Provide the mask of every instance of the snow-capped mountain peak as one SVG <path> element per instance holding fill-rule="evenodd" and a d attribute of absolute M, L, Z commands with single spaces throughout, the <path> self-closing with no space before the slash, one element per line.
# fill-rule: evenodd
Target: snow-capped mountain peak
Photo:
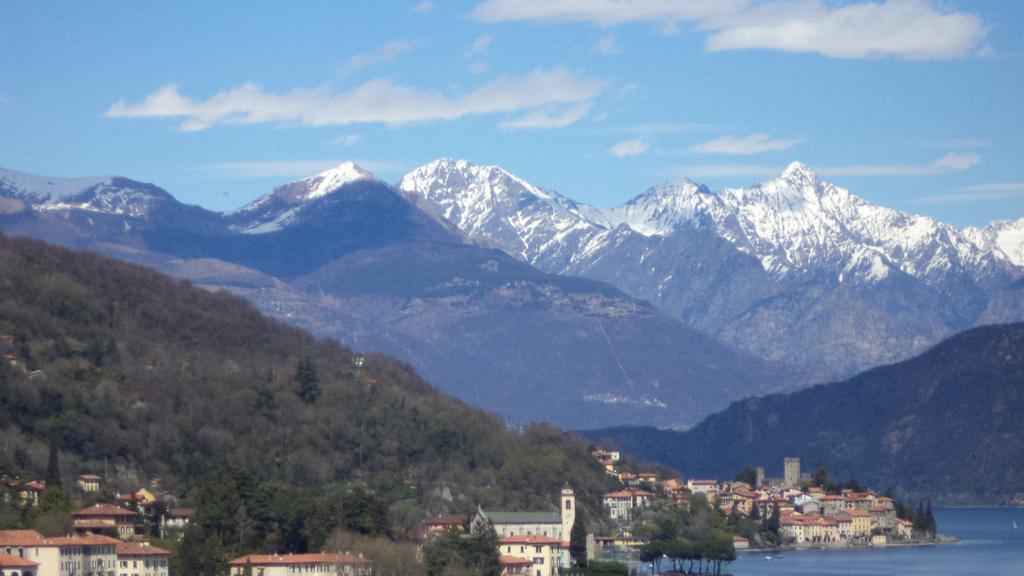
<path fill-rule="evenodd" d="M 324 196 L 346 184 L 360 180 L 374 180 L 374 175 L 351 161 L 347 161 L 303 181 L 310 183 L 308 190 L 304 196 L 304 200 L 311 200 Z"/>
<path fill-rule="evenodd" d="M 786 169 L 781 173 L 780 178 L 791 182 L 811 184 L 817 183 L 818 177 L 815 171 L 805 164 L 799 161 L 795 161 L 788 165 Z"/>
<path fill-rule="evenodd" d="M 0 169 L 0 194 L 20 199 L 32 204 L 36 204 L 63 200 L 77 195 L 85 190 L 104 183 L 109 183 L 111 176 L 105 176 L 74 178 L 66 178 L 39 176 L 10 170 Z"/>

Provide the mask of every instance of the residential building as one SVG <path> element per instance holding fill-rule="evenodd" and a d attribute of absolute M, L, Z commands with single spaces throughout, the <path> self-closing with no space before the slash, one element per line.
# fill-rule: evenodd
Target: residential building
<path fill-rule="evenodd" d="M 687 482 L 687 487 L 691 492 L 693 494 L 698 494 L 713 495 L 718 493 L 718 482 L 715 480 L 704 480 L 698 479 L 696 480 L 692 479 Z"/>
<path fill-rule="evenodd" d="M 82 492 L 89 493 L 95 493 L 100 491 L 101 487 L 100 485 L 101 481 L 101 477 L 93 474 L 85 474 L 78 476 L 77 485 Z"/>
<path fill-rule="evenodd" d="M 0 531 L 0 553 L 30 561 L 39 565 L 34 576 L 115 576 L 118 540 L 102 535 L 45 538 L 33 531 Z"/>
<path fill-rule="evenodd" d="M 855 539 L 869 537 L 872 529 L 872 517 L 870 513 L 864 510 L 856 509 L 849 509 L 844 513 L 850 516 L 852 521 L 851 530 L 852 537 Z"/>
<path fill-rule="evenodd" d="M 421 524 L 421 533 L 420 535 L 422 540 L 430 540 L 440 535 L 449 530 L 453 530 L 464 533 L 467 522 L 467 517 L 459 515 L 442 515 L 424 519 Z"/>
<path fill-rule="evenodd" d="M 359 555 L 344 554 L 309 553 L 305 554 L 269 555 L 253 554 L 240 557 L 229 562 L 229 576 L 308 576 L 312 574 L 340 576 L 372 576 L 372 562 Z"/>
<path fill-rule="evenodd" d="M 603 496 L 603 504 L 612 519 L 629 521 L 632 517 L 634 512 L 647 507 L 653 494 L 644 490 L 634 489 L 627 489 L 608 493 Z"/>
<path fill-rule="evenodd" d="M 170 554 L 168 550 L 152 546 L 147 542 L 137 542 L 129 543 L 123 542 L 116 545 L 117 563 L 117 576 L 168 576 L 168 569 Z"/>
<path fill-rule="evenodd" d="M 195 511 L 190 508 L 169 508 L 166 513 L 161 519 L 161 536 L 166 537 L 168 533 L 176 532 L 180 533 L 188 526 Z"/>
<path fill-rule="evenodd" d="M 561 542 L 557 539 L 545 536 L 528 535 L 524 536 L 509 536 L 501 539 L 500 554 L 531 560 L 530 576 L 555 576 L 558 572 L 559 567 L 563 565 Z"/>
<path fill-rule="evenodd" d="M 74 531 L 78 534 L 98 533 L 103 530 L 114 529 L 122 539 L 130 538 L 136 533 L 136 527 L 137 513 L 114 505 L 97 503 L 92 506 L 78 510 L 72 514 Z"/>

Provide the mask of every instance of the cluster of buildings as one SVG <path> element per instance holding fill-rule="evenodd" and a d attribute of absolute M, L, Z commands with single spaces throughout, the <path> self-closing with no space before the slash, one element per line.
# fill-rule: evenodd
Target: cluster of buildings
<path fill-rule="evenodd" d="M 558 510 L 521 512 L 485 510 L 481 507 L 469 518 L 462 516 L 438 516 L 423 520 L 422 534 L 423 540 L 429 540 L 449 530 L 470 531 L 491 524 L 499 538 L 499 554 L 503 575 L 526 576 L 553 576 L 571 568 L 570 537 L 576 517 L 576 501 L 573 489 L 567 485 L 560 490 Z M 587 557 L 593 557 L 595 549 L 594 537 L 587 534 Z"/>
<path fill-rule="evenodd" d="M 40 496 L 46 487 L 46 481 L 34 479 L 28 480 L 23 480 L 19 478 L 14 478 L 3 474 L 0 478 L 0 489 L 2 489 L 2 493 L 0 497 L 5 504 L 14 504 L 20 507 L 34 507 L 38 505 Z"/>
<path fill-rule="evenodd" d="M 696 494 L 703 494 L 712 505 L 717 505 L 723 512 L 766 519 L 778 513 L 780 536 L 788 543 L 883 543 L 890 539 L 908 539 L 912 537 L 913 525 L 909 520 L 897 518 L 894 500 L 870 491 L 857 492 L 846 488 L 837 494 L 830 494 L 821 488 L 808 485 L 811 477 L 801 472 L 800 458 L 784 458 L 782 478 L 765 478 L 764 468 L 755 468 L 755 483 L 721 481 L 710 479 L 690 479 L 684 482 L 675 478 L 661 479 L 654 473 L 621 472 L 617 469 L 618 453 L 598 449 L 592 454 L 605 468 L 607 473 L 621 480 L 623 488 L 603 495 L 603 504 L 610 517 L 624 525 L 657 500 L 684 501 Z M 742 548 L 745 543 L 740 541 L 736 547 Z"/>
<path fill-rule="evenodd" d="M 234 559 L 229 564 L 229 576 L 308 576 L 313 574 L 320 575 L 347 576 L 372 576 L 372 562 L 360 555 L 346 554 L 308 553 L 306 554 L 253 554 Z"/>
<path fill-rule="evenodd" d="M 167 576 L 170 552 L 150 545 L 145 542 L 127 542 L 104 535 L 45 537 L 33 530 L 0 530 L 0 575 L 5 576 Z"/>

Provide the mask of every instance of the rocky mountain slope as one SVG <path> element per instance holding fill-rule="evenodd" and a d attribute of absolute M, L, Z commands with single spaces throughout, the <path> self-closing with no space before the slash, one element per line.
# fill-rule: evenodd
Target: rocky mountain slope
<path fill-rule="evenodd" d="M 881 363 L 909 357 L 953 332 L 983 321 L 1020 319 L 1023 310 L 1006 310 L 1007 290 L 1024 272 L 1024 221 L 995 223 L 984 229 L 965 229 L 875 205 L 820 179 L 810 168 L 795 162 L 776 178 L 752 187 L 714 191 L 687 180 L 657 185 L 616 209 L 598 210 L 536 186 L 495 166 L 477 166 L 463 160 L 439 159 L 404 176 L 398 187 L 432 204 L 438 213 L 471 237 L 552 273 L 584 276 L 608 282 L 635 296 L 647 299 L 688 324 L 762 357 L 794 363 L 823 376 L 848 374 Z"/>
<path fill-rule="evenodd" d="M 127 196 L 145 196 L 133 211 L 82 208 L 82 201 L 51 204 L 53 195 L 34 193 L 30 187 L 7 186 L 0 195 L 21 206 L 0 216 L 0 230 L 93 250 L 156 268 L 211 288 L 225 288 L 249 299 L 267 313 L 364 350 L 382 351 L 408 361 L 429 381 L 465 400 L 519 422 L 545 420 L 576 428 L 604 423 L 650 423 L 684 427 L 733 400 L 807 382 L 783 367 L 726 347 L 642 302 L 600 282 L 544 273 L 497 250 L 470 243 L 451 223 L 354 165 L 345 164 L 316 176 L 288 184 L 231 214 L 219 214 L 180 204 L 158 187 L 118 178 L 84 182 L 85 189 L 61 192 L 61 198 L 84 198 L 115 180 Z"/>
<path fill-rule="evenodd" d="M 774 395 L 740 401 L 684 433 L 644 428 L 622 428 L 587 432 L 592 439 L 610 439 L 622 450 L 675 467 L 691 477 L 730 478 L 746 465 L 765 465 L 770 476 L 778 476 L 784 456 L 799 456 L 806 471 L 824 463 L 833 477 L 844 481 L 852 478 L 881 490 L 892 490 L 896 495 L 941 496 L 940 502 L 957 503 L 1001 502 L 1021 488 L 1024 478 L 1024 423 L 1019 416 L 1024 409 L 1024 323 L 980 327 L 956 335 L 911 360 L 870 370 L 844 382 L 817 386 L 787 395 Z"/>

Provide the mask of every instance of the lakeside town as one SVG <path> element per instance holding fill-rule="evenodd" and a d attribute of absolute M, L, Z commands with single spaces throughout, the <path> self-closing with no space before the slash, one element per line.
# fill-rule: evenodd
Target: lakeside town
<path fill-rule="evenodd" d="M 512 576 L 548 576 L 571 573 L 581 565 L 604 566 L 607 574 L 630 573 L 641 564 L 657 572 L 716 574 L 743 551 L 837 547 L 878 547 L 947 541 L 936 534 L 930 503 L 914 511 L 897 501 L 866 488 L 836 485 L 820 467 L 813 475 L 802 471 L 799 458 L 785 458 L 782 477 L 766 477 L 764 467 L 747 467 L 734 480 L 683 479 L 666 470 L 645 471 L 626 463 L 618 451 L 596 448 L 592 453 L 615 488 L 601 495 L 601 510 L 587 512 L 570 484 L 564 485 L 550 509 L 537 511 L 476 509 L 473 513 L 430 516 L 422 520 L 417 540 L 421 551 L 442 540 L 466 540 L 477 534 L 493 534 L 486 546 L 496 547 L 500 574 Z M 71 513 L 71 531 L 56 537 L 33 529 L 0 529 L 0 576 L 173 576 L 172 548 L 180 541 L 196 513 L 153 481 L 150 486 L 110 496 L 98 474 L 82 474 L 73 489 L 84 505 Z M 359 550 L 300 553 L 246 554 L 225 563 L 229 576 L 282 576 L 313 572 L 352 576 L 374 575 L 374 562 Z M 29 510 L 40 507 L 54 493 L 42 479 L 25 481 L 3 476 L 3 501 Z M 692 530 L 670 527 L 680 513 L 690 522 L 703 514 L 708 520 L 696 538 Z"/>

